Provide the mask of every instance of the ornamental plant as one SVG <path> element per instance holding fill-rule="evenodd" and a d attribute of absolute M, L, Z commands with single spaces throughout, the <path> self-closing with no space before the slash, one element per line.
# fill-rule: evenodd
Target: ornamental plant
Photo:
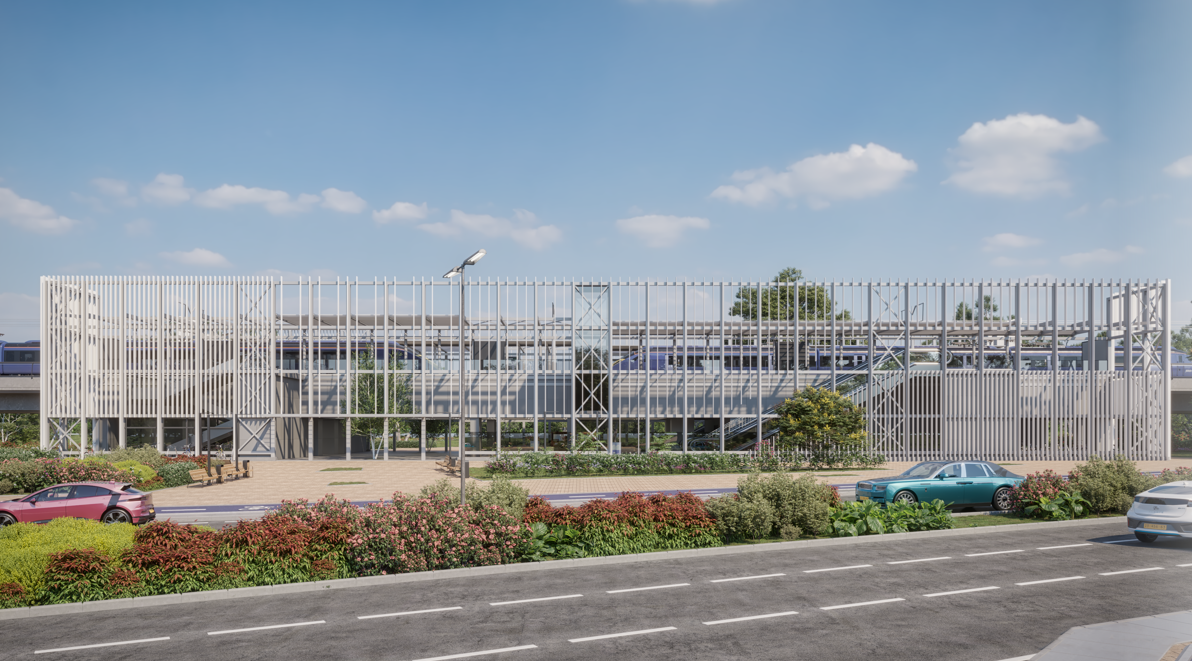
<path fill-rule="evenodd" d="M 1091 457 L 1087 463 L 1076 466 L 1068 476 L 1072 491 L 1079 490 L 1084 496 L 1093 512 L 1111 512 L 1126 513 L 1130 507 L 1134 496 L 1141 492 L 1158 485 L 1158 481 L 1153 477 L 1143 473 L 1126 457 L 1119 455 L 1109 462 L 1096 456 Z"/>
<path fill-rule="evenodd" d="M 591 556 L 615 555 L 677 549 L 719 546 L 722 542 L 716 521 L 699 498 L 689 493 L 680 493 L 672 496 L 653 494 L 648 497 L 636 492 L 625 492 L 613 500 L 597 499 L 576 507 L 572 506 L 554 507 L 540 497 L 532 498 L 527 504 L 523 520 L 529 524 L 541 522 L 553 527 L 565 525 L 580 531 L 579 540 Z"/>
<path fill-rule="evenodd" d="M 820 463 L 831 462 L 831 455 L 843 453 L 862 453 L 867 447 L 867 434 L 864 408 L 855 404 L 849 399 L 831 390 L 810 387 L 800 390 L 791 398 L 778 405 L 775 411 L 779 417 L 775 420 L 780 433 L 778 441 L 780 447 L 796 450 L 815 458 Z"/>
<path fill-rule="evenodd" d="M 1090 513 L 1088 501 L 1083 498 L 1079 492 L 1060 491 L 1053 499 L 1042 495 L 1036 503 L 1026 507 L 1024 511 L 1026 515 L 1049 520 L 1069 520 L 1086 516 Z"/>
<path fill-rule="evenodd" d="M 1066 482 L 1064 477 L 1049 469 L 1038 473 L 1028 474 L 1018 485 L 1011 489 L 1011 511 L 1020 514 L 1025 514 L 1026 508 L 1037 504 L 1042 497 L 1052 499 L 1056 498 L 1059 493 L 1071 490 L 1071 485 Z"/>
<path fill-rule="evenodd" d="M 12 481 L 19 493 L 28 493 L 60 483 L 90 481 L 112 481 L 134 483 L 138 481 L 136 475 L 130 472 L 116 467 L 104 461 L 82 460 L 71 458 L 39 458 L 30 460 L 12 459 L 0 462 L 0 479 Z"/>

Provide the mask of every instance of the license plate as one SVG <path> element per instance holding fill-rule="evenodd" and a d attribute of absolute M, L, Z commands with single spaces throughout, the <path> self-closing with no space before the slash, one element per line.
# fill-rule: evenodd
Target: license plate
<path fill-rule="evenodd" d="M 1167 530 L 1167 525 L 1165 524 L 1147 523 L 1143 523 L 1142 526 L 1144 529 L 1159 530 Z"/>
<path fill-rule="evenodd" d="M 868 496 L 858 496 L 858 500 L 862 501 L 866 500 L 869 500 L 870 497 Z"/>

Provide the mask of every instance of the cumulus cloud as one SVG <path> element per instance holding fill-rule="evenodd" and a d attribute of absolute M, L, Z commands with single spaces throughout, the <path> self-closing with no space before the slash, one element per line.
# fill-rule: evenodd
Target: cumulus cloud
<path fill-rule="evenodd" d="M 428 206 L 425 202 L 420 205 L 400 201 L 395 203 L 387 209 L 381 210 L 373 210 L 372 215 L 374 221 L 383 224 L 396 221 L 402 221 L 423 220 L 428 214 Z"/>
<path fill-rule="evenodd" d="M 142 187 L 140 196 L 148 201 L 164 205 L 176 205 L 189 201 L 195 193 L 194 189 L 185 187 L 183 175 L 159 173 L 152 182 Z"/>
<path fill-rule="evenodd" d="M 689 229 L 707 230 L 710 225 L 708 219 L 697 217 L 682 217 L 670 215 L 658 215 L 643 215 L 616 221 L 616 226 L 620 232 L 634 236 L 641 240 L 647 247 L 662 248 L 672 246 L 678 242 Z"/>
<path fill-rule="evenodd" d="M 732 178 L 739 184 L 720 186 L 712 192 L 711 197 L 756 206 L 774 201 L 777 197 L 794 198 L 802 196 L 815 208 L 826 207 L 831 200 L 867 197 L 891 190 L 908 175 L 917 170 L 917 164 L 901 155 L 875 143 L 869 143 L 864 147 L 854 144 L 845 152 L 821 154 L 798 161 L 779 173 L 767 168 L 735 172 Z"/>
<path fill-rule="evenodd" d="M 1143 249 L 1136 246 L 1127 246 L 1122 250 L 1113 250 L 1102 248 L 1087 252 L 1073 254 L 1060 257 L 1060 262 L 1069 267 L 1081 267 L 1090 265 L 1107 264 L 1117 263 L 1125 259 L 1130 255 L 1144 253 Z"/>
<path fill-rule="evenodd" d="M 1192 177 L 1192 154 L 1174 162 L 1167 166 L 1163 171 L 1171 177 L 1180 178 Z"/>
<path fill-rule="evenodd" d="M 422 230 L 441 237 L 456 237 L 466 235 L 477 235 L 489 237 L 507 237 L 524 246 L 534 250 L 542 250 L 561 240 L 562 231 L 554 225 L 541 225 L 535 214 L 523 209 L 515 209 L 513 220 L 482 214 L 470 214 L 457 210 L 452 210 L 449 222 L 423 224 L 416 226 Z"/>
<path fill-rule="evenodd" d="M 77 225 L 78 221 L 57 214 L 52 207 L 21 197 L 9 188 L 0 188 L 0 219 L 6 220 L 16 227 L 29 231 L 43 234 L 54 235 L 63 234 Z"/>
<path fill-rule="evenodd" d="M 295 201 L 284 191 L 225 184 L 198 194 L 194 198 L 195 205 L 209 208 L 226 209 L 241 205 L 260 205 L 273 215 L 281 215 L 308 211 L 321 200 L 318 195 L 300 194 Z"/>
<path fill-rule="evenodd" d="M 161 252 L 160 257 L 182 265 L 209 268 L 226 268 L 231 267 L 231 263 L 223 256 L 218 253 L 202 248 L 194 248 L 193 250 L 185 251 Z"/>
<path fill-rule="evenodd" d="M 1014 249 L 1027 248 L 1037 246 L 1043 243 L 1041 239 L 1012 233 L 1000 233 L 983 239 L 983 250 L 989 252 L 1007 249 Z"/>
<path fill-rule="evenodd" d="M 1029 198 L 1049 193 L 1067 194 L 1070 187 L 1056 158 L 1057 153 L 1080 151 L 1105 139 L 1098 125 L 1082 116 L 1068 125 L 1048 116 L 1022 113 L 986 123 L 975 122 L 958 140 L 958 147 L 952 150 L 957 159 L 956 172 L 944 182 L 972 192 Z"/>
<path fill-rule="evenodd" d="M 129 195 L 129 184 L 125 181 L 108 178 L 96 178 L 91 180 L 91 184 L 102 194 L 114 199 L 119 204 L 125 206 L 136 206 L 137 202 L 136 198 Z"/>
<path fill-rule="evenodd" d="M 323 202 L 321 206 L 328 209 L 345 213 L 360 213 L 367 209 L 367 202 L 353 192 L 349 191 L 344 191 L 334 188 L 329 188 L 322 191 Z"/>

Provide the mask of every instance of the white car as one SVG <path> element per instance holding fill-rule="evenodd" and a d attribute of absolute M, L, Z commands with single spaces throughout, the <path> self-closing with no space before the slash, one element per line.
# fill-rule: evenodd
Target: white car
<path fill-rule="evenodd" d="M 1127 515 L 1127 524 L 1139 540 L 1146 543 L 1153 543 L 1161 536 L 1192 538 L 1192 509 L 1188 506 L 1192 498 L 1192 481 L 1178 481 L 1165 484 L 1143 492 L 1137 495 Z"/>

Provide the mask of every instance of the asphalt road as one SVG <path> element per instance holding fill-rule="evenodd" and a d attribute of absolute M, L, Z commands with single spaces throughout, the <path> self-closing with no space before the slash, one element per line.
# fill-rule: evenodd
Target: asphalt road
<path fill-rule="evenodd" d="M 0 658 L 7 659 L 368 659 L 417 660 L 511 648 L 523 648 L 479 657 L 520 661 L 621 658 L 630 659 L 960 659 L 994 661 L 1036 653 L 1072 626 L 1192 609 L 1192 540 L 1170 540 L 1147 546 L 1121 535 L 1120 523 L 1044 530 L 810 548 L 426 581 L 415 583 L 7 621 L 0 624 Z M 160 638 L 167 639 L 61 651 L 65 648 Z"/>

